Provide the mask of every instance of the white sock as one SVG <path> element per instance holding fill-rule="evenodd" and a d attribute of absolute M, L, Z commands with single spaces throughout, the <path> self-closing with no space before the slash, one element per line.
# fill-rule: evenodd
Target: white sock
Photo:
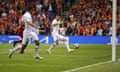
<path fill-rule="evenodd" d="M 52 50 L 55 46 L 55 44 L 52 44 L 48 50 Z"/>
<path fill-rule="evenodd" d="M 64 42 L 65 45 L 67 50 L 70 51 L 70 48 L 68 42 Z"/>
<path fill-rule="evenodd" d="M 35 55 L 40 54 L 38 53 L 39 49 L 39 46 L 35 45 Z"/>
<path fill-rule="evenodd" d="M 11 50 L 14 52 L 18 50 L 23 46 L 21 45 L 19 45 L 14 48 Z"/>

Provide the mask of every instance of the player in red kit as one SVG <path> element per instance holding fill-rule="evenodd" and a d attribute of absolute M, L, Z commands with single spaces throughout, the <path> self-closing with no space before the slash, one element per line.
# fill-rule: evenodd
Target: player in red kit
<path fill-rule="evenodd" d="M 13 41 L 13 47 L 15 47 L 17 43 L 22 43 L 23 36 L 24 26 L 25 25 L 21 24 L 20 25 L 17 31 L 18 36 L 22 39 Z"/>
<path fill-rule="evenodd" d="M 13 46 L 14 48 L 9 50 L 8 56 L 10 59 L 12 55 L 15 51 L 20 50 L 21 46 L 22 45 L 18 45 L 16 46 L 17 43 L 22 43 L 23 37 L 24 25 L 22 22 L 22 17 L 20 23 L 19 21 L 19 26 L 17 32 L 18 36 L 22 39 L 14 41 L 13 42 Z"/>

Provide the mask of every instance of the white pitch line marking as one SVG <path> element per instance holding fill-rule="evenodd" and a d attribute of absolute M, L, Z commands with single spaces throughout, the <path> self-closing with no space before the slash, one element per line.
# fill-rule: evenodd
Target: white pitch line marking
<path fill-rule="evenodd" d="M 76 71 L 87 68 L 99 65 L 105 64 L 113 62 L 114 61 L 105 61 L 107 62 L 102 62 L 98 63 L 85 66 L 72 69 L 64 71 L 62 72 L 72 72 Z"/>

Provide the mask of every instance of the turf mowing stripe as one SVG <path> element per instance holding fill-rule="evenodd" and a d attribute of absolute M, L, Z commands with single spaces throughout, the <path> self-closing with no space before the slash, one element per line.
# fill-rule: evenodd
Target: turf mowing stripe
<path fill-rule="evenodd" d="M 7 52 L 0 52 L 0 54 L 5 54 L 9 52 Z"/>
<path fill-rule="evenodd" d="M 98 63 L 85 66 L 72 69 L 64 71 L 62 72 L 71 72 L 78 71 L 82 69 L 84 69 L 95 66 L 105 64 L 113 62 L 111 61 L 105 61 L 107 62 L 102 62 Z"/>

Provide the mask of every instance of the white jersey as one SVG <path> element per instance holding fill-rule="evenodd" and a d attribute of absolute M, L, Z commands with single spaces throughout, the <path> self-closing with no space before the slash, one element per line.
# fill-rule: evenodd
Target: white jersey
<path fill-rule="evenodd" d="M 22 44 L 26 44 L 28 41 L 28 40 L 32 39 L 33 40 L 39 40 L 38 36 L 37 35 L 33 30 L 33 27 L 32 26 L 28 24 L 28 21 L 32 22 L 32 17 L 30 13 L 28 12 L 27 12 L 23 15 L 22 19 L 23 17 L 23 21 L 25 25 L 25 28 L 23 33 L 23 37 Z"/>
<path fill-rule="evenodd" d="M 60 28 L 59 28 L 59 24 L 57 24 L 59 22 L 55 19 L 52 21 L 52 33 L 58 34 L 59 33 L 59 30 Z M 57 24 L 57 25 L 56 24 Z"/>
<path fill-rule="evenodd" d="M 59 34 L 60 26 L 59 28 L 59 23 L 55 18 L 52 22 L 52 29 L 53 29 L 52 33 L 53 39 L 55 44 L 56 40 L 63 40 L 64 38 L 64 36 Z"/>
<path fill-rule="evenodd" d="M 30 13 L 28 12 L 27 12 L 23 15 L 22 19 L 23 17 L 23 21 L 25 25 L 25 30 L 31 32 L 32 30 L 32 26 L 27 23 L 28 21 L 32 21 L 32 17 Z"/>

